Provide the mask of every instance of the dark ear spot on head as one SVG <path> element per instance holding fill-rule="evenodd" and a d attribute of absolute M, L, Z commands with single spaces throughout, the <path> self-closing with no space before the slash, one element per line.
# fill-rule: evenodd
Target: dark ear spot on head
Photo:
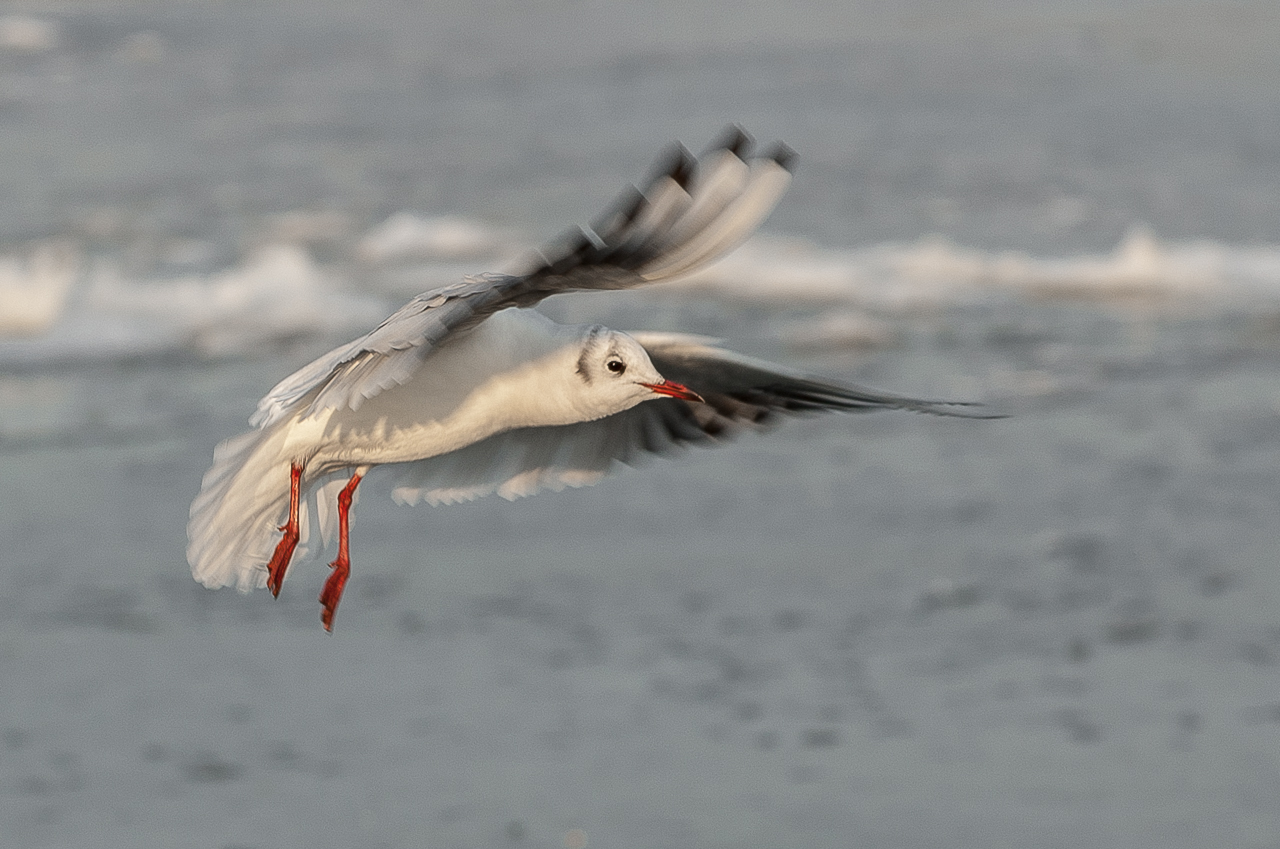
<path fill-rule="evenodd" d="M 589 385 L 592 381 L 589 365 L 593 352 L 599 346 L 599 338 L 604 329 L 601 325 L 596 325 L 589 328 L 584 337 L 580 353 L 576 366 L 576 372 L 583 381 Z"/>

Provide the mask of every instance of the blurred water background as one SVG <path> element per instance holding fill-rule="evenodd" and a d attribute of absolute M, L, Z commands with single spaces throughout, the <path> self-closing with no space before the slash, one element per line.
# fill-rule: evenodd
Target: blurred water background
<path fill-rule="evenodd" d="M 26 847 L 792 847 L 1280 847 L 1280 841 L 1280 210 L 1280 8 L 1269 2 L 721 2 L 100 2 L 3 3 L 0 19 L 0 843 Z M 557 319 L 715 334 L 739 350 L 907 394 L 985 400 L 1013 418 L 983 423 L 896 414 L 790 422 L 772 434 L 614 476 L 593 489 L 432 510 L 395 507 L 372 475 L 353 526 L 353 577 L 332 638 L 321 631 L 316 600 L 326 561 L 297 564 L 280 599 L 199 588 L 184 564 L 186 510 L 216 443 L 243 430 L 257 398 L 294 367 L 373 324 L 413 293 L 466 273 L 510 267 L 536 245 L 593 216 L 672 139 L 700 149 L 731 121 L 800 152 L 797 181 L 758 239 L 688 284 L 546 303 Z"/>

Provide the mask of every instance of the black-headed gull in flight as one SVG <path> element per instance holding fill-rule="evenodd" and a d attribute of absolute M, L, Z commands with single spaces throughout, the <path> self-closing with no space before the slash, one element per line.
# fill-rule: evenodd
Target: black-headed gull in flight
<path fill-rule="evenodd" d="M 688 274 L 718 259 L 753 233 L 789 186 L 792 151 L 781 145 L 753 158 L 748 137 L 735 127 L 723 142 L 697 160 L 679 146 L 643 191 L 632 189 L 599 221 L 549 251 L 524 275 L 480 274 L 419 295 L 369 333 L 328 353 L 281 381 L 260 401 L 251 422 L 257 429 L 220 444 L 190 511 L 187 555 L 195 578 L 208 587 L 268 588 L 278 596 L 295 549 L 309 535 L 308 494 L 316 490 L 316 517 L 326 542 L 337 525 L 338 553 L 320 597 L 323 626 L 329 631 L 350 570 L 348 516 L 358 484 L 373 466 L 395 464 L 401 485 L 394 493 L 403 502 L 455 503 L 495 492 L 507 498 L 593 483 L 619 462 L 689 444 L 708 444 L 779 413 L 890 408 L 963 416 L 963 405 L 908 398 L 805 376 L 779 366 L 734 354 L 697 337 L 559 325 L 530 308 L 550 295 L 583 290 L 620 289 Z"/>

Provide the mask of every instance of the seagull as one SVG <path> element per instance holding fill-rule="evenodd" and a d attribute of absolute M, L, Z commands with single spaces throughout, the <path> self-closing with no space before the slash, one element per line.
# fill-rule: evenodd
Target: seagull
<path fill-rule="evenodd" d="M 774 207 L 790 183 L 794 152 L 782 143 L 753 157 L 750 136 L 736 126 L 697 159 L 678 144 L 663 158 L 643 190 L 631 187 L 601 218 L 542 251 L 523 274 L 476 274 L 418 295 L 366 335 L 325 354 L 279 382 L 261 401 L 249 422 L 255 429 L 220 444 L 190 510 L 187 554 L 194 578 L 209 588 L 234 586 L 245 593 L 265 585 L 277 598 L 297 548 L 308 544 L 312 510 L 326 545 L 337 529 L 338 551 L 319 598 L 323 628 L 329 632 L 350 573 L 349 516 L 359 483 L 374 466 L 392 467 L 396 501 L 449 504 L 496 493 L 508 499 L 594 483 L 616 466 L 690 445 L 709 445 L 783 414 L 891 409 L 976 418 L 991 418 L 965 403 L 916 399 L 816 378 L 729 351 L 702 337 L 668 333 L 625 333 L 598 325 L 560 326 L 531 308 L 550 295 L 589 290 L 615 290 L 685 276 L 715 261 L 751 235 Z"/>

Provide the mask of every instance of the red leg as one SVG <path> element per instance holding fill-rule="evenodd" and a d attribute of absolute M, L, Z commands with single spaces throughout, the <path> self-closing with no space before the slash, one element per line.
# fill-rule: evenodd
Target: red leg
<path fill-rule="evenodd" d="M 299 539 L 299 518 L 300 484 L 304 466 L 295 463 L 291 465 L 290 507 L 287 523 L 278 529 L 284 532 L 267 567 L 269 573 L 267 586 L 276 598 L 279 595 L 284 577 Z"/>
<path fill-rule="evenodd" d="M 362 478 L 362 474 L 356 472 L 338 496 L 339 532 L 339 550 L 337 558 L 329 566 L 334 570 L 326 581 L 319 599 L 323 606 L 322 615 L 322 623 L 326 631 L 332 632 L 333 619 L 349 575 L 350 566 L 349 553 L 349 513 L 354 493 Z"/>

